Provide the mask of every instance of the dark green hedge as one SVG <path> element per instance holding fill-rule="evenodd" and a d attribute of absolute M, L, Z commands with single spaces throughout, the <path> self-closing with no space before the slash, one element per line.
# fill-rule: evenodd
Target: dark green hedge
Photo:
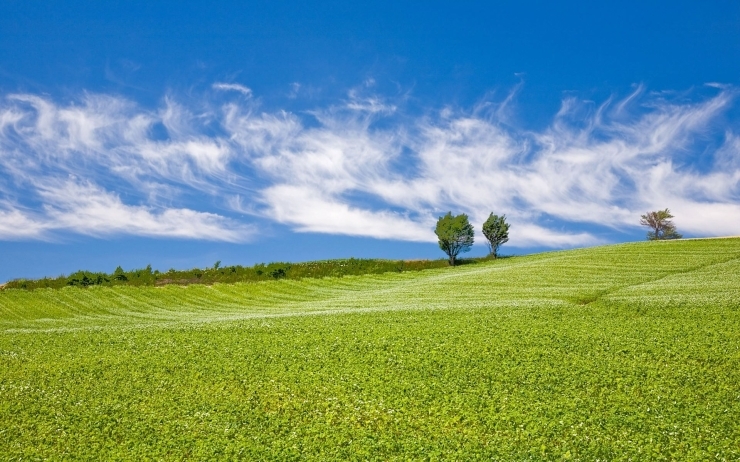
<path fill-rule="evenodd" d="M 95 285 L 110 286 L 116 285 L 149 286 L 172 284 L 182 285 L 245 282 L 253 282 L 285 278 L 290 279 L 336 277 L 350 275 L 377 274 L 389 272 L 419 271 L 426 269 L 447 267 L 448 263 L 446 259 L 434 260 L 390 260 L 349 258 L 351 259 L 332 260 L 297 263 L 275 262 L 267 264 L 262 263 L 247 268 L 241 265 L 221 267 L 219 262 L 212 267 L 203 269 L 177 270 L 173 269 L 163 272 L 152 270 L 150 265 L 143 269 L 124 271 L 119 265 L 113 273 L 78 271 L 67 276 L 63 275 L 56 278 L 46 278 L 35 280 L 20 279 L 9 281 L 4 288 L 11 288 L 32 290 L 39 288 L 61 288 L 67 286 L 87 287 Z M 458 264 L 476 263 L 485 259 L 459 259 Z"/>

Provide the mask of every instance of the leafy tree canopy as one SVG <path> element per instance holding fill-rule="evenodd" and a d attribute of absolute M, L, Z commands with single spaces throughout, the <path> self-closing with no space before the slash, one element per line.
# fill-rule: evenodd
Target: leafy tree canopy
<path fill-rule="evenodd" d="M 647 240 L 659 240 L 678 239 L 682 238 L 682 235 L 678 233 L 675 226 L 671 220 L 674 216 L 670 212 L 667 207 L 665 210 L 653 211 L 641 216 L 640 224 L 652 229 L 647 234 Z"/>
<path fill-rule="evenodd" d="M 469 251 L 474 241 L 474 230 L 468 219 L 468 217 L 465 213 L 453 217 L 449 211 L 447 214 L 439 218 L 437 224 L 435 231 L 438 238 L 438 243 L 440 247 L 448 256 L 450 265 L 455 265 L 455 261 L 459 253 Z"/>
<path fill-rule="evenodd" d="M 482 232 L 488 241 L 490 255 L 496 258 L 498 255 L 498 251 L 501 245 L 509 241 L 509 236 L 508 234 L 510 226 L 506 221 L 505 215 L 500 216 L 491 213 L 483 226 Z"/>

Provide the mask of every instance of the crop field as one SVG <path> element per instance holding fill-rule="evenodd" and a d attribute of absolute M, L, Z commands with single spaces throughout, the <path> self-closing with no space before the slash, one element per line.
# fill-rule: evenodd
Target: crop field
<path fill-rule="evenodd" d="M 507 258 L 460 267 L 348 277 L 205 285 L 7 290 L 0 292 L 0 459 L 5 460 L 625 460 L 740 460 L 740 238 L 634 243 Z"/>

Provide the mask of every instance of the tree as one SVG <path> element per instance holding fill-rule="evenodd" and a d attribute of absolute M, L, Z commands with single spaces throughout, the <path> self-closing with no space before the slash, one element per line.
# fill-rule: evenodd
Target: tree
<path fill-rule="evenodd" d="M 448 255 L 450 265 L 454 266 L 457 255 L 461 252 L 468 252 L 474 241 L 474 230 L 467 217 L 464 213 L 453 217 L 449 211 L 445 216 L 439 218 L 435 230 L 440 248 Z"/>
<path fill-rule="evenodd" d="M 490 255 L 497 259 L 499 247 L 508 241 L 508 233 L 510 226 L 505 219 L 505 215 L 500 216 L 500 217 L 491 213 L 483 226 L 482 232 L 488 241 Z"/>
<path fill-rule="evenodd" d="M 653 211 L 641 216 L 640 225 L 649 227 L 653 230 L 647 233 L 647 240 L 658 240 L 679 239 L 683 236 L 678 233 L 673 222 L 669 219 L 674 218 L 667 207 L 665 210 Z"/>
<path fill-rule="evenodd" d="M 124 283 L 128 279 L 124 271 L 121 266 L 118 266 L 115 270 L 113 274 L 113 279 L 119 281 L 123 281 Z"/>

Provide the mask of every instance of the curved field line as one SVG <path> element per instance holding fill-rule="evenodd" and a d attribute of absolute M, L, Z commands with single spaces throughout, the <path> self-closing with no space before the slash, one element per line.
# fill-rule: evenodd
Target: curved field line
<path fill-rule="evenodd" d="M 43 330 L 140 326 L 244 319 L 262 317 L 416 309 L 440 309 L 449 307 L 546 306 L 585 305 L 601 299 L 612 298 L 632 287 L 644 287 L 680 274 L 694 274 L 704 269 L 716 268 L 740 257 L 740 239 L 632 243 L 501 259 L 480 265 L 433 269 L 418 272 L 378 274 L 338 278 L 283 280 L 254 283 L 151 287 L 96 287 L 87 289 L 69 288 L 58 290 L 44 289 L 33 291 L 11 290 L 0 292 L 0 330 Z M 668 287 L 679 294 L 681 287 Z"/>

